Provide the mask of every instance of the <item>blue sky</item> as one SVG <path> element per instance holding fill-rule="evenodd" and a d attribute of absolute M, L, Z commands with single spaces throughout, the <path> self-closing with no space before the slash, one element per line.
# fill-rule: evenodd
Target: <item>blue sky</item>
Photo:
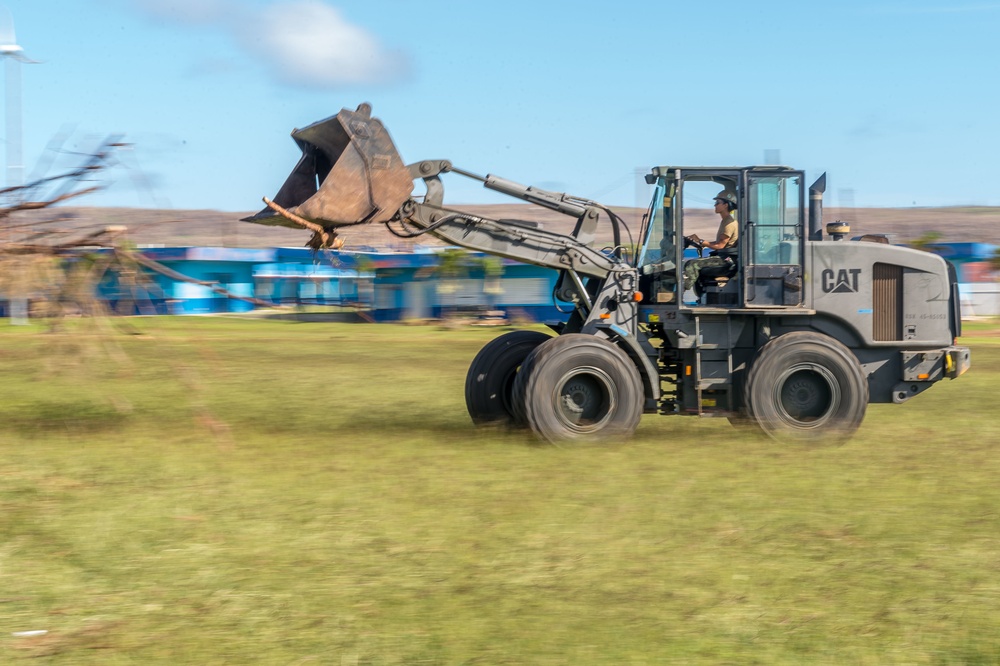
<path fill-rule="evenodd" d="M 6 0 L 20 46 L 41 64 L 22 65 L 23 145 L 26 174 L 52 172 L 105 135 L 121 131 L 132 145 L 108 176 L 106 191 L 77 203 L 134 207 L 252 211 L 277 190 L 299 156 L 289 131 L 367 101 L 389 129 L 405 162 L 443 157 L 466 169 L 619 205 L 646 205 L 647 191 L 635 175 L 654 165 L 728 165 L 761 163 L 767 150 L 779 150 L 781 163 L 807 170 L 810 177 L 829 172 L 827 205 L 889 206 L 1000 205 L 1000 50 L 1000 2 L 965 0 L 874 0 L 821 3 L 775 0 L 767 2 L 459 2 L 400 0 Z M 445 200 L 454 203 L 509 201 L 469 181 L 448 177 Z"/>

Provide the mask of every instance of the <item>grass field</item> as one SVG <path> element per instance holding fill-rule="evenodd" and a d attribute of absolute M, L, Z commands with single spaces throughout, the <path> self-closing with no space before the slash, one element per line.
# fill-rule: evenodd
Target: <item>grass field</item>
<path fill-rule="evenodd" d="M 464 408 L 463 388 L 467 364 L 496 330 L 440 330 L 428 327 L 159 318 L 130 322 L 127 333 L 108 336 L 82 321 L 70 331 L 0 326 L 0 662 L 79 664 L 995 664 L 1000 662 L 1000 416 L 996 407 L 1000 346 L 991 323 L 967 326 L 974 369 L 901 406 L 873 405 L 857 437 L 845 446 L 791 447 L 736 433 L 724 420 L 647 416 L 632 442 L 574 449 L 539 445 L 526 435 L 473 430 Z"/>

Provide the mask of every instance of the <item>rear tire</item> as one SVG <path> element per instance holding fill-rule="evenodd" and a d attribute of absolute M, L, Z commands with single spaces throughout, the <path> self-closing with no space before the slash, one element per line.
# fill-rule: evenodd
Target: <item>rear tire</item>
<path fill-rule="evenodd" d="M 621 349 L 605 339 L 585 334 L 566 334 L 544 342 L 525 361 L 515 381 L 514 401 L 523 411 L 525 421 L 539 437 L 554 443 L 573 441 L 599 442 L 630 437 L 637 428 L 643 412 L 644 394 L 641 378 L 633 362 Z"/>
<path fill-rule="evenodd" d="M 747 375 L 746 397 L 750 416 L 767 435 L 779 441 L 797 442 L 826 441 L 842 442 L 850 438 L 860 425 L 864 417 L 869 399 L 868 383 L 854 354 L 840 342 L 821 334 L 806 331 L 787 333 L 766 343 L 759 351 Z"/>
<path fill-rule="evenodd" d="M 493 340 L 483 347 L 473 361 L 467 374 L 465 394 L 468 411 L 475 425 L 517 426 L 518 421 L 513 403 L 513 386 L 515 377 L 521 364 L 534 349 L 552 337 L 539 331 L 518 330 L 506 333 Z"/>

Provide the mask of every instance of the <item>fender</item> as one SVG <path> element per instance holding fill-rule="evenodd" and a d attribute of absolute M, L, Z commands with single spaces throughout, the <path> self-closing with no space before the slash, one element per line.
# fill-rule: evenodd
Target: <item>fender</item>
<path fill-rule="evenodd" d="M 650 357 L 642 347 L 636 336 L 630 335 L 625 328 L 609 323 L 601 323 L 593 326 L 593 328 L 601 331 L 612 342 L 626 353 L 636 366 L 643 382 L 645 397 L 644 413 L 656 413 L 661 395 L 659 374 Z"/>

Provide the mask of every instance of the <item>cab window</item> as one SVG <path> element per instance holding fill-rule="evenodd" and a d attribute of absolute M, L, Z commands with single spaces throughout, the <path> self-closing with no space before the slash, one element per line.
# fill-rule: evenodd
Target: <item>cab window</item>
<path fill-rule="evenodd" d="M 802 240 L 801 178 L 797 176 L 779 176 L 751 177 L 750 182 L 750 209 L 747 217 L 754 223 L 750 232 L 753 236 L 747 239 L 751 248 L 755 264 L 799 265 L 801 261 L 800 255 Z"/>

